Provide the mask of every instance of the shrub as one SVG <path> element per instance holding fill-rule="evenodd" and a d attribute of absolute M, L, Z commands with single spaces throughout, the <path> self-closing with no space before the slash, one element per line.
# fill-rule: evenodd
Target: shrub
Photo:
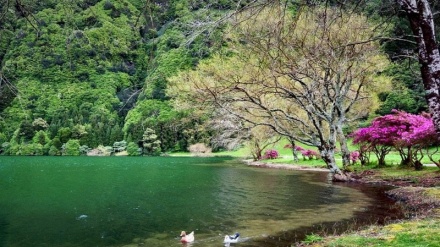
<path fill-rule="evenodd" d="M 141 154 L 142 150 L 137 144 L 133 142 L 129 142 L 127 146 L 127 149 L 126 150 L 129 156 L 139 156 Z"/>
<path fill-rule="evenodd" d="M 360 157 L 360 152 L 358 151 L 354 151 L 350 153 L 350 160 L 352 163 L 353 164 L 354 164 L 359 161 Z"/>
<path fill-rule="evenodd" d="M 58 149 L 53 145 L 52 145 L 49 150 L 48 154 L 52 156 L 60 155 L 60 153 Z"/>
<path fill-rule="evenodd" d="M 266 151 L 264 157 L 264 159 L 276 159 L 280 156 L 279 155 L 278 151 L 271 149 L 267 150 Z"/>
<path fill-rule="evenodd" d="M 70 139 L 68 142 L 63 145 L 63 155 L 74 156 L 79 156 L 80 154 L 80 144 L 79 140 L 75 139 Z"/>
<path fill-rule="evenodd" d="M 304 161 L 307 157 L 310 160 L 314 158 L 317 159 L 319 159 L 320 156 L 319 153 L 313 150 L 304 150 L 300 151 L 303 156 Z"/>
<path fill-rule="evenodd" d="M 80 149 L 80 154 L 82 155 L 86 155 L 91 149 L 86 145 L 82 145 L 81 147 L 80 145 L 79 151 Z"/>

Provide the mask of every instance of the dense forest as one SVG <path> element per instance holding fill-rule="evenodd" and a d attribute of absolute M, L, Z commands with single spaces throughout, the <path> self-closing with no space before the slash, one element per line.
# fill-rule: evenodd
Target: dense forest
<path fill-rule="evenodd" d="M 129 154 L 136 155 L 141 147 L 144 154 L 158 154 L 162 152 L 187 151 L 190 144 L 201 143 L 220 149 L 229 146 L 220 142 L 212 144 L 225 130 L 213 124 L 213 111 L 201 111 L 196 107 L 176 107 L 173 95 L 169 93 L 170 78 L 175 78 L 180 71 L 192 70 L 206 60 L 215 58 L 218 53 L 231 53 L 234 36 L 231 24 L 226 17 L 259 1 L 209 0 L 200 1 L 190 0 L 169 1 L 165 0 L 46 0 L 42 1 L 20 0 L 0 0 L 0 141 L 2 153 L 9 155 L 77 155 L 88 152 L 94 148 L 126 146 Z M 393 1 L 367 1 L 361 6 L 357 6 L 355 1 L 346 1 L 348 5 L 356 9 L 357 14 L 384 28 L 380 40 L 380 49 L 386 56 L 388 61 L 380 74 L 390 79 L 390 89 L 376 92 L 378 103 L 354 125 L 361 126 L 369 122 L 373 117 L 390 113 L 394 108 L 411 113 L 419 113 L 427 110 L 417 57 L 409 22 Z M 303 1 L 310 7 L 318 4 L 338 6 L 339 1 Z M 301 7 L 293 1 L 287 1 L 286 8 L 294 14 Z M 227 113 L 220 114 L 217 110 L 214 117 L 224 116 L 223 122 L 227 122 Z M 436 28 L 440 26 L 439 15 L 435 15 Z M 439 9 L 438 4 L 431 4 L 434 9 Z M 243 135 L 242 141 L 250 136 Z"/>

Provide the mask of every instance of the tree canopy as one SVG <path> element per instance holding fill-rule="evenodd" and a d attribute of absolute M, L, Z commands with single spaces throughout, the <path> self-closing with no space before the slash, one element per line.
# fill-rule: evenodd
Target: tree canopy
<path fill-rule="evenodd" d="M 225 109 L 229 113 L 255 126 L 268 126 L 279 134 L 300 142 L 318 147 L 330 168 L 338 172 L 334 159 L 334 151 L 338 139 L 344 142 L 342 129 L 349 121 L 366 116 L 375 105 L 374 90 L 387 84 L 387 79 L 378 75 L 389 61 L 380 53 L 377 42 L 371 41 L 375 36 L 375 31 L 361 15 L 342 13 L 330 8 L 306 11 L 294 14 L 283 8 L 268 8 L 257 15 L 242 13 L 228 33 L 228 49 L 209 60 L 200 64 L 196 70 L 183 72 L 172 79 L 175 85 L 170 94 L 184 101 L 188 100 L 197 104 Z"/>

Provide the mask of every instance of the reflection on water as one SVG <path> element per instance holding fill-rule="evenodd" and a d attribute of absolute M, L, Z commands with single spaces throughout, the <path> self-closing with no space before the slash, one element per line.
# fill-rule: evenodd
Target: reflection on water
<path fill-rule="evenodd" d="M 341 221 L 350 219 L 378 203 L 359 189 L 335 185 L 329 182 L 326 173 L 262 169 L 246 167 L 234 161 L 218 158 L 153 158 L 131 157 L 0 157 L 0 241 L 0 246 L 10 247 L 15 246 L 145 246 L 153 247 L 182 246 L 179 240 L 180 231 L 195 232 L 196 241 L 190 246 L 223 246 L 224 235 L 239 232 L 243 242 L 239 246 L 285 246 L 299 230 L 329 222 Z"/>

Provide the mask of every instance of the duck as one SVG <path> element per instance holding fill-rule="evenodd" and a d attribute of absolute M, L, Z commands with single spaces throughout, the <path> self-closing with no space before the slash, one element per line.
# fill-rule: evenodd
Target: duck
<path fill-rule="evenodd" d="M 189 243 L 194 242 L 194 232 L 193 230 L 190 234 L 186 234 L 186 232 L 184 231 L 182 231 L 180 236 L 181 238 L 181 242 L 184 243 Z"/>
<path fill-rule="evenodd" d="M 235 233 L 234 235 L 225 235 L 224 242 L 225 243 L 237 243 L 239 241 L 240 235 L 239 233 Z"/>

